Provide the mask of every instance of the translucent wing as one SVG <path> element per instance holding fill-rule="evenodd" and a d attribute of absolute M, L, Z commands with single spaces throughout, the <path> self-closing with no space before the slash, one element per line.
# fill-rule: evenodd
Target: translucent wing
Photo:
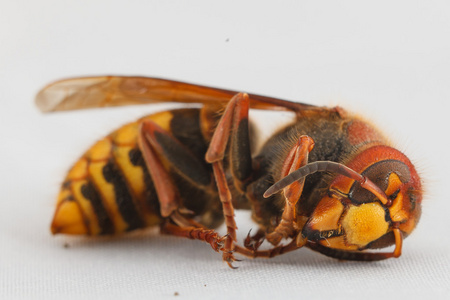
<path fill-rule="evenodd" d="M 40 110 L 44 112 L 60 111 L 113 106 L 118 106 L 164 102 L 201 103 L 205 104 L 224 103 L 228 102 L 237 92 L 233 91 L 208 87 L 163 79 L 143 77 L 102 76 L 104 77 L 91 77 L 67 79 L 55 82 L 42 89 L 36 96 L 36 103 Z M 276 110 L 291 110 L 296 111 L 312 108 L 316 106 L 292 102 L 264 96 L 249 94 L 252 108 Z"/>

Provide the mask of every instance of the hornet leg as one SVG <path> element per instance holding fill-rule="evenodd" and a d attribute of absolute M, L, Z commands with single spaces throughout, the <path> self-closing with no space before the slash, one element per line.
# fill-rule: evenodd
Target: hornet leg
<path fill-rule="evenodd" d="M 202 240 L 210 244 L 215 251 L 222 249 L 222 240 L 218 238 L 218 234 L 213 230 L 209 230 L 193 220 L 185 217 L 181 214 L 186 211 L 179 203 L 180 198 L 178 189 L 173 182 L 161 159 L 162 156 L 178 173 L 199 185 L 206 186 L 210 184 L 210 177 L 209 172 L 196 157 L 168 132 L 163 129 L 152 121 L 144 121 L 140 126 L 138 142 L 144 158 L 147 168 L 154 183 L 160 204 L 160 212 L 162 217 L 171 219 L 161 226 L 162 233 L 170 234 L 195 239 Z"/>
<path fill-rule="evenodd" d="M 307 244 L 307 240 L 303 237 L 301 233 L 305 220 L 297 218 L 296 205 L 302 193 L 304 184 L 304 178 L 285 188 L 283 191 L 285 198 L 285 208 L 282 215 L 281 220 L 273 232 L 266 234 L 266 239 L 276 247 L 266 250 L 258 250 L 259 245 L 263 242 L 257 241 L 255 242 L 253 237 L 248 236 L 244 243 L 245 248 L 237 246 L 235 248 L 236 252 L 245 256 L 253 258 L 259 257 L 266 258 L 270 258 L 302 247 Z M 308 163 L 309 152 L 314 148 L 314 141 L 308 136 L 301 136 L 295 146 L 290 152 L 284 162 L 282 169 L 281 176 L 284 177 L 299 168 Z M 282 238 L 293 238 L 289 244 L 277 246 L 280 242 Z M 251 242 L 258 247 L 247 247 L 247 245 L 252 245 Z"/>
<path fill-rule="evenodd" d="M 268 241 L 275 246 L 278 245 L 282 238 L 287 238 L 295 236 L 300 231 L 303 224 L 299 226 L 297 219 L 296 205 L 302 193 L 304 185 L 304 178 L 286 187 L 283 191 L 285 199 L 285 206 L 280 223 L 277 226 L 274 231 L 266 235 Z M 299 168 L 307 164 L 309 152 L 314 148 L 314 141 L 308 136 L 301 136 L 296 145 L 290 152 L 283 165 L 282 172 L 282 178 Z"/>
<path fill-rule="evenodd" d="M 298 249 L 302 247 L 306 244 L 306 239 L 302 238 L 300 232 L 299 235 L 290 242 L 290 244 L 277 246 L 267 250 L 254 250 L 236 245 L 235 248 L 235 252 L 250 258 L 270 258 Z"/>
<path fill-rule="evenodd" d="M 185 226 L 181 227 L 177 225 L 172 224 L 168 219 L 166 222 L 161 225 L 161 233 L 166 234 L 193 239 L 200 240 L 210 244 L 213 249 L 217 252 L 223 248 L 223 242 L 224 238 L 221 238 L 217 232 L 213 230 L 191 226 Z"/>
<path fill-rule="evenodd" d="M 234 217 L 234 209 L 231 194 L 223 167 L 226 149 L 229 149 L 228 158 L 231 171 L 234 180 L 234 184 L 238 190 L 244 191 L 246 182 L 250 179 L 252 172 L 252 165 L 250 145 L 248 115 L 249 109 L 249 99 L 247 94 L 239 93 L 232 98 L 228 104 L 214 132 L 207 152 L 205 156 L 206 161 L 212 164 L 215 178 L 223 208 L 223 212 L 227 229 L 227 233 L 225 243 L 223 249 L 223 259 L 232 267 L 232 262 L 236 260 L 233 255 L 234 247 L 234 242 L 236 242 L 236 223 Z"/>

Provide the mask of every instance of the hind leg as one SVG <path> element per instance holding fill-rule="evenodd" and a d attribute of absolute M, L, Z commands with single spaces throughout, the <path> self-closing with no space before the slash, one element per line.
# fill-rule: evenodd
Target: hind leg
<path fill-rule="evenodd" d="M 148 170 L 154 184 L 160 205 L 160 210 L 161 216 L 168 219 L 161 225 L 161 232 L 167 234 L 205 241 L 210 244 L 215 251 L 219 251 L 222 247 L 223 243 L 217 232 L 206 228 L 192 219 L 184 216 L 190 213 L 180 206 L 180 194 L 178 188 L 174 183 L 164 164 L 168 164 L 179 173 L 188 178 L 193 179 L 200 186 L 205 186 L 210 184 L 210 175 L 208 170 L 201 167 L 203 166 L 196 157 L 168 132 L 157 125 L 155 122 L 146 120 L 140 126 L 138 141 L 141 150 Z M 163 163 L 161 157 L 164 157 L 165 161 Z"/>

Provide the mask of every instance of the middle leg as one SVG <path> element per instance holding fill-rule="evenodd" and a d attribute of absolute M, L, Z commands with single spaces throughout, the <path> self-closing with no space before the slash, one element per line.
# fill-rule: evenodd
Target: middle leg
<path fill-rule="evenodd" d="M 236 242 L 236 224 L 234 214 L 233 200 L 228 181 L 224 168 L 225 153 L 228 148 L 227 158 L 233 184 L 235 190 L 244 192 L 246 184 L 250 179 L 252 174 L 252 164 L 250 144 L 248 115 L 249 111 L 249 99 L 247 94 L 239 93 L 232 98 L 228 104 L 214 132 L 207 153 L 206 151 L 205 160 L 212 164 L 214 175 L 222 204 L 227 232 L 225 243 L 223 249 L 223 259 L 232 267 L 232 262 L 236 260 L 233 255 L 234 249 L 234 242 Z"/>

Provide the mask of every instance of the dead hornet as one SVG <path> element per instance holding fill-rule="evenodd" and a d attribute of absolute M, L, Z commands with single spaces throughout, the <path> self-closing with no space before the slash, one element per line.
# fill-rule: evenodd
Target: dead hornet
<path fill-rule="evenodd" d="M 61 80 L 46 87 L 37 95 L 36 104 L 44 112 L 111 106 L 164 102 L 199 103 L 202 107 L 178 109 L 156 113 L 123 126 L 96 143 L 71 168 L 62 185 L 51 227 L 53 233 L 96 235 L 117 234 L 145 227 L 160 226 L 162 233 L 207 242 L 216 251 L 221 252 L 225 261 L 232 267 L 236 253 L 252 258 L 261 257 L 270 258 L 305 246 L 328 256 L 346 260 L 372 261 L 401 256 L 402 239 L 412 232 L 420 218 L 422 196 L 421 181 L 413 164 L 403 153 L 391 147 L 385 138 L 369 123 L 339 107 L 327 108 L 266 97 L 154 78 L 109 76 Z M 255 137 L 250 133 L 249 108 L 271 110 L 287 110 L 295 113 L 297 119 L 271 136 L 258 154 L 251 153 Z M 260 227 L 254 235 L 248 235 L 242 246 L 236 243 L 235 209 L 251 209 L 253 219 Z M 382 248 L 395 244 L 393 252 L 374 252 L 364 250 Z M 226 235 L 220 235 L 215 229 L 225 221 Z M 264 239 L 271 243 L 270 249 L 259 249 Z"/>

